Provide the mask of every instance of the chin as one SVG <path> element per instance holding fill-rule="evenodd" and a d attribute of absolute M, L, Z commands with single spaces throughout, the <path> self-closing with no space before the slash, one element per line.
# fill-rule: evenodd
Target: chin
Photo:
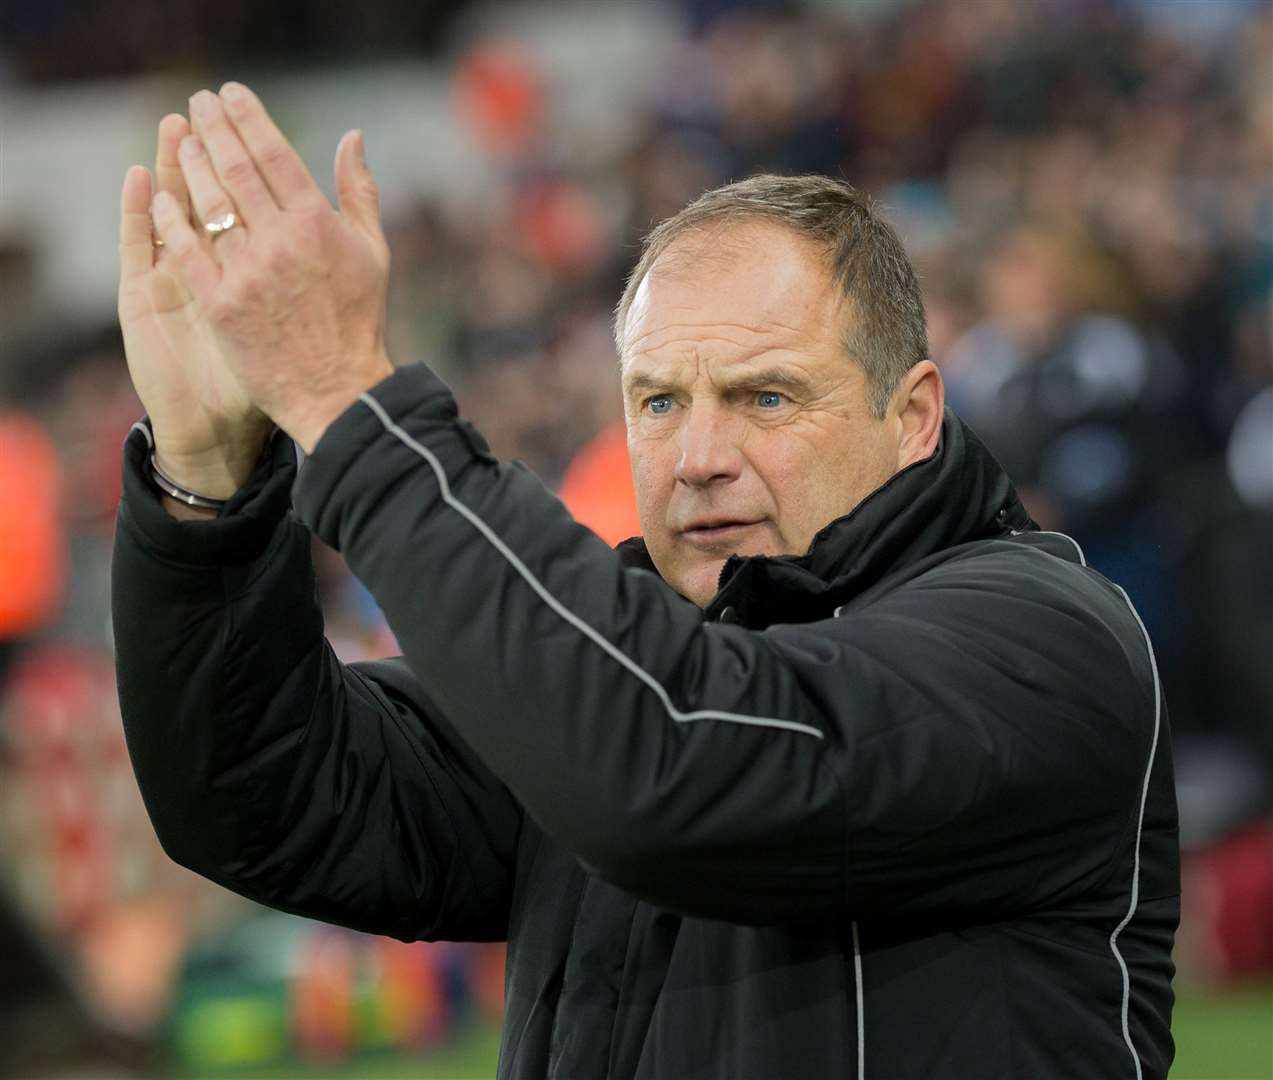
<path fill-rule="evenodd" d="M 726 562 L 726 557 L 705 565 L 701 564 L 694 567 L 676 585 L 677 591 L 701 608 L 705 608 L 718 591 L 720 574 Z"/>

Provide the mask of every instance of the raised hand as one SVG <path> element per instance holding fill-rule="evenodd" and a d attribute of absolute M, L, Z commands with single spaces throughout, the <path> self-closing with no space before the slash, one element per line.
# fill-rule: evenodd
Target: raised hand
<path fill-rule="evenodd" d="M 364 159 L 360 133 L 348 132 L 338 147 L 335 165 L 340 211 L 335 211 L 252 91 L 231 82 L 217 96 L 205 90 L 191 98 L 192 135 L 180 140 L 179 162 L 196 218 L 204 222 L 224 221 L 233 212 L 236 223 L 209 242 L 193 227 L 175 192 L 160 191 L 153 201 L 153 221 L 175 275 L 185 287 L 231 373 L 253 402 L 309 451 L 330 422 L 368 388 L 393 372 L 384 348 L 384 312 L 390 254 L 380 225 L 377 188 Z"/>
<path fill-rule="evenodd" d="M 121 198 L 119 316 L 131 378 L 151 421 L 160 467 L 181 484 L 209 497 L 224 498 L 233 493 L 250 473 L 270 429 L 270 422 L 225 367 L 215 338 L 183 281 L 171 272 L 173 261 L 166 249 L 155 246 L 151 215 L 152 195 L 164 192 L 179 214 L 189 218 L 189 196 L 178 158 L 178 147 L 191 131 L 185 117 L 172 113 L 159 124 L 153 192 L 151 175 L 141 166 L 133 166 L 125 176 Z"/>

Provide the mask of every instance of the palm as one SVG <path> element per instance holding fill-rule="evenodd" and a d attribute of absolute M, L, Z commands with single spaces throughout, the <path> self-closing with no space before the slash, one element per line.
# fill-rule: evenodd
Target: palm
<path fill-rule="evenodd" d="M 154 423 L 180 417 L 183 439 L 194 453 L 226 443 L 228 429 L 240 430 L 244 425 L 266 421 L 224 366 L 214 342 L 187 291 L 163 269 L 162 257 L 148 272 L 120 279 L 119 312 L 130 372 L 136 390 Z"/>
<path fill-rule="evenodd" d="M 191 295 L 166 268 L 166 252 L 153 246 L 150 208 L 153 188 L 146 170 L 133 169 L 126 178 L 122 194 L 120 283 L 118 309 L 129 369 L 136 390 L 172 465 L 179 459 L 251 457 L 270 425 L 229 373 Z M 178 144 L 190 130 L 187 120 L 175 114 L 164 118 L 159 127 L 155 175 L 157 186 L 188 206 L 188 196 L 178 161 Z"/>

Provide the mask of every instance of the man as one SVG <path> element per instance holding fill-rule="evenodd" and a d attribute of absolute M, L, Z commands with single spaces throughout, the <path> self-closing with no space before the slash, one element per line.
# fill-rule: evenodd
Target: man
<path fill-rule="evenodd" d="M 179 117 L 161 125 L 157 193 L 139 168 L 124 181 L 121 312 L 132 373 L 150 419 L 129 438 L 113 580 L 120 693 L 133 761 L 159 835 L 174 859 L 271 906 L 399 937 L 509 940 L 501 1077 L 1164 1077 L 1170 1062 L 1171 946 L 1179 906 L 1176 825 L 1166 722 L 1150 643 L 1124 594 L 1086 566 L 1073 540 L 1036 531 L 998 466 L 943 404 L 941 377 L 927 356 L 918 285 L 895 235 L 849 187 L 826 179 L 761 177 L 710 193 L 653 233 L 618 310 L 621 377 L 644 537 L 612 553 L 522 469 L 499 465 L 426 366 L 391 369 L 382 340 L 387 254 L 359 135 L 346 135 L 336 155 L 340 212 L 333 211 L 252 93 L 234 83 L 191 99 L 192 137 Z M 305 527 L 338 548 L 384 609 L 405 657 L 344 668 L 323 644 Z"/>

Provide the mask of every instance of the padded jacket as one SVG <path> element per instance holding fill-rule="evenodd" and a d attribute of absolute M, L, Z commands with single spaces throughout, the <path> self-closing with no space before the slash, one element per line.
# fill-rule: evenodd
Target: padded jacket
<path fill-rule="evenodd" d="M 297 473 L 292 444 L 278 435 L 250 481 L 212 522 L 176 522 L 142 476 L 149 431 L 139 424 L 128 439 L 112 576 L 118 684 L 129 750 L 154 827 L 174 860 L 272 907 L 404 939 L 508 940 L 500 1078 L 972 1080 L 976 1078 L 1165 1078 L 1171 1059 L 1172 941 L 1179 914 L 1178 839 L 1167 718 L 1150 641 L 1125 592 L 1089 567 L 1074 540 L 1035 528 L 999 466 L 954 414 L 946 414 L 939 448 L 820 532 L 804 556 L 731 558 L 705 611 L 682 599 L 658 577 L 639 540 L 612 550 L 579 524 L 527 469 L 497 463 L 436 375 L 416 364 L 375 386 L 332 424 Z M 404 656 L 343 666 L 325 642 L 309 549 L 311 531 L 340 551 L 383 609 Z"/>

